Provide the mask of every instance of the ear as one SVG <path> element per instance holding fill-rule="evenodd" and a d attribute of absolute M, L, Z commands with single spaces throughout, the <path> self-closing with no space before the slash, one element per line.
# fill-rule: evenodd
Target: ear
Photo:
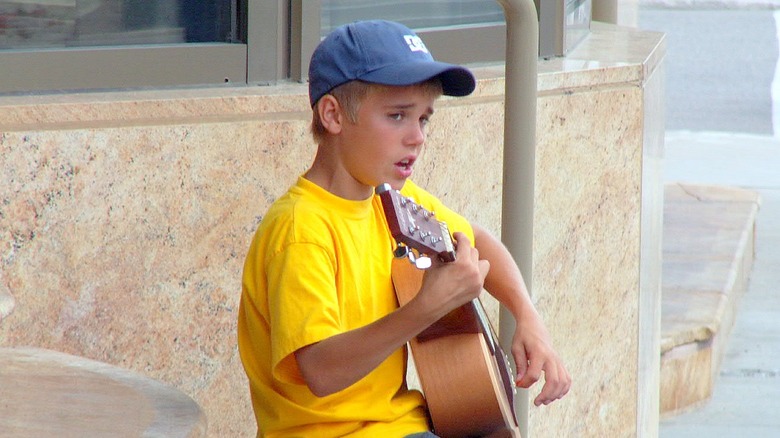
<path fill-rule="evenodd" d="M 339 134 L 345 121 L 345 116 L 337 99 L 328 93 L 321 98 L 317 104 L 317 109 L 322 125 L 329 134 Z"/>

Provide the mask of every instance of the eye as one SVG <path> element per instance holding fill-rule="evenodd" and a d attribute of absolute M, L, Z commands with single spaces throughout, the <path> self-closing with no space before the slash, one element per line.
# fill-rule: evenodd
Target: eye
<path fill-rule="evenodd" d="M 405 114 L 402 112 L 398 112 L 396 113 L 392 113 L 388 115 L 388 117 L 395 121 L 402 121 L 404 118 Z"/>

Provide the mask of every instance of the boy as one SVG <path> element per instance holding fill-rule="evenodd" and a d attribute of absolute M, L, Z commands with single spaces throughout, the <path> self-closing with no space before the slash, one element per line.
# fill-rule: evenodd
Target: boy
<path fill-rule="evenodd" d="M 406 342 L 447 313 L 478 296 L 483 286 L 511 311 L 518 322 L 512 349 L 518 365 L 517 385 L 527 388 L 545 374 L 545 385 L 534 403 L 547 404 L 567 394 L 571 379 L 551 346 L 550 339 L 526 292 L 522 276 L 505 247 L 481 227 L 473 226 L 408 180 L 425 141 L 425 126 L 434 112 L 434 100 L 440 95 L 466 96 L 475 89 L 475 78 L 466 68 L 434 61 L 420 39 L 409 29 L 395 22 L 365 21 L 339 27 L 323 40 L 311 57 L 309 93 L 313 112 L 312 131 L 319 148 L 310 169 L 268 211 L 255 235 L 246 260 L 238 325 L 239 349 L 248 379 L 260 436 L 336 437 L 341 436 L 398 437 L 430 432 L 423 397 L 405 388 Z M 399 309 L 390 278 L 393 244 L 375 187 L 386 182 L 430 210 L 454 232 L 458 257 L 454 263 L 436 263 L 426 271 L 420 291 L 413 300 Z"/>

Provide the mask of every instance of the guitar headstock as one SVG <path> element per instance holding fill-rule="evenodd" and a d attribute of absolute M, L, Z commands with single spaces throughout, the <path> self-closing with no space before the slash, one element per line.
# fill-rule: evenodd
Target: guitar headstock
<path fill-rule="evenodd" d="M 445 223 L 437 220 L 434 213 L 423 208 L 411 199 L 403 196 L 399 191 L 392 189 L 390 185 L 386 183 L 376 187 L 376 192 L 380 197 L 388 224 L 393 237 L 399 245 L 403 245 L 416 251 L 418 256 L 436 256 L 441 260 L 446 262 L 455 261 L 455 250 L 449 230 Z"/>

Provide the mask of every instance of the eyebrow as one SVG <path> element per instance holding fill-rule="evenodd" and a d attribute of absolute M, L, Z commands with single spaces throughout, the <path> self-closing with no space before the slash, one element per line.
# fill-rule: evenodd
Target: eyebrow
<path fill-rule="evenodd" d="M 392 109 L 403 110 L 409 109 L 415 107 L 415 104 L 390 104 L 385 107 Z M 429 115 L 433 115 L 435 111 L 433 107 L 434 106 L 429 106 L 426 110 L 425 112 Z"/>

